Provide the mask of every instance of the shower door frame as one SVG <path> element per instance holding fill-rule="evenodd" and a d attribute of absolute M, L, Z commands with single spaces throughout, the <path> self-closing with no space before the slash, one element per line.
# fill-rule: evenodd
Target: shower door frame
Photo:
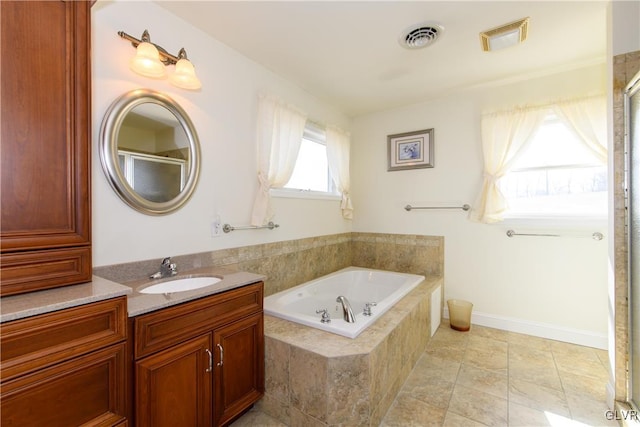
<path fill-rule="evenodd" d="M 627 249 L 628 313 L 628 358 L 627 381 L 627 402 L 634 410 L 638 411 L 640 402 L 640 384 L 634 384 L 634 376 L 640 383 L 640 359 L 635 367 L 634 358 L 640 358 L 640 345 L 636 346 L 634 335 L 640 336 L 640 306 L 640 298 L 636 301 L 636 294 L 640 294 L 640 283 L 636 283 L 639 279 L 640 272 L 633 269 L 633 258 L 635 254 L 632 243 L 633 237 L 631 216 L 640 206 L 635 206 L 633 200 L 635 192 L 640 192 L 640 188 L 632 188 L 632 167 L 634 176 L 640 173 L 640 168 L 633 165 L 632 159 L 633 149 L 640 150 L 640 135 L 634 135 L 634 141 L 630 140 L 632 136 L 631 115 L 631 104 L 630 99 L 635 96 L 640 96 L 640 72 L 638 72 L 628 84 L 624 92 L 625 144 L 625 182 L 624 186 L 626 207 L 625 214 Z M 640 120 L 640 111 L 632 118 L 636 121 Z M 635 242 L 636 250 L 640 251 L 637 247 L 639 242 Z M 638 389 L 634 396 L 634 388 Z"/>

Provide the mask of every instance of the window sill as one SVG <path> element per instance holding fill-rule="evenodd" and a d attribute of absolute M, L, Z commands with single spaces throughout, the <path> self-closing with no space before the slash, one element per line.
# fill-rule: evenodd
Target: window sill
<path fill-rule="evenodd" d="M 342 195 L 323 192 L 312 191 L 308 190 L 286 189 L 271 189 L 270 192 L 271 196 L 281 198 L 311 199 L 320 200 L 327 200 L 340 201 Z"/>

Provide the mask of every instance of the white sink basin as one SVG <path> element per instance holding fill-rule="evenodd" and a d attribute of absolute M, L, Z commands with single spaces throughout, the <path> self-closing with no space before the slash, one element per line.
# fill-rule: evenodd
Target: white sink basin
<path fill-rule="evenodd" d="M 146 294 L 160 294 L 180 292 L 197 289 L 212 285 L 222 280 L 217 277 L 210 277 L 196 277 L 172 280 L 163 282 L 149 286 L 139 291 L 139 293 Z"/>

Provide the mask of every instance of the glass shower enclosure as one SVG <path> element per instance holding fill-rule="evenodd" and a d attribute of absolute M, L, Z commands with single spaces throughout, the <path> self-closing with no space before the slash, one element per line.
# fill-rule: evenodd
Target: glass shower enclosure
<path fill-rule="evenodd" d="M 629 309 L 629 335 L 630 339 L 629 354 L 629 387 L 628 392 L 629 402 L 636 411 L 640 403 L 640 72 L 631 81 L 625 91 L 625 119 L 626 127 L 625 154 L 627 218 L 628 257 Z"/>

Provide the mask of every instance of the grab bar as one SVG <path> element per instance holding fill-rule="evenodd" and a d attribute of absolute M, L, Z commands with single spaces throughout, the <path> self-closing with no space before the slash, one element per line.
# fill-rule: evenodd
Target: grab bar
<path fill-rule="evenodd" d="M 267 229 L 272 230 L 279 227 L 279 224 L 274 224 L 273 222 L 269 222 L 268 224 L 261 226 L 232 226 L 229 224 L 225 224 L 223 225 L 223 229 L 224 233 L 228 233 L 235 230 L 239 230 L 262 229 Z"/>
<path fill-rule="evenodd" d="M 439 206 L 425 207 L 416 207 L 409 205 L 407 205 L 403 208 L 407 211 L 410 211 L 414 209 L 423 209 L 427 210 L 434 209 L 432 210 L 439 209 L 461 209 L 465 211 L 467 211 L 471 208 L 469 204 L 465 204 L 461 206 L 437 207 Z"/>
<path fill-rule="evenodd" d="M 562 235 L 558 234 L 531 233 L 517 233 L 511 229 L 507 230 L 506 234 L 508 237 L 519 236 L 531 236 L 552 237 L 563 237 Z M 599 241 L 603 239 L 604 235 L 599 232 L 594 232 L 591 236 L 592 239 Z M 576 237 L 578 236 L 573 236 Z"/>

